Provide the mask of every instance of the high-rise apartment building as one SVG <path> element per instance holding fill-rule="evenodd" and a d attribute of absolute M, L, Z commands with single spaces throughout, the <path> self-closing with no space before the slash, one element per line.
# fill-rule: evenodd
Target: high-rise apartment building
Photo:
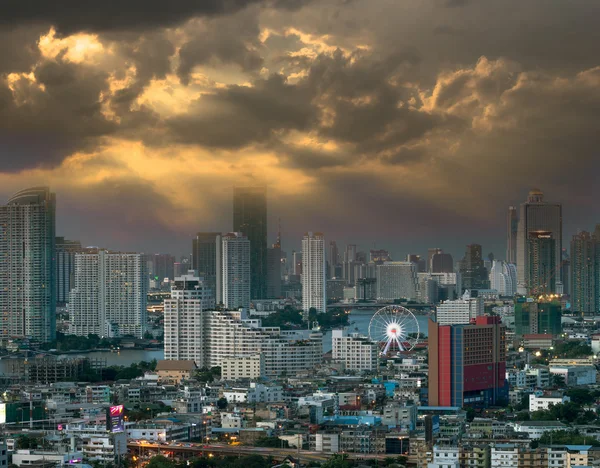
<path fill-rule="evenodd" d="M 528 267 L 527 272 L 527 290 L 528 294 L 536 295 L 543 294 L 552 294 L 557 292 L 556 283 L 558 271 L 555 264 L 556 258 L 555 240 L 550 231 L 534 231 L 529 233 L 527 241 L 527 263 Z"/>
<path fill-rule="evenodd" d="M 550 233 L 555 244 L 554 263 L 556 270 L 554 280 L 558 287 L 562 280 L 561 264 L 562 252 L 562 208 L 561 204 L 545 202 L 543 193 L 539 189 L 534 189 L 529 194 L 527 202 L 520 205 L 520 214 L 518 223 L 517 246 L 517 277 L 519 294 L 527 294 L 530 289 L 529 283 L 530 273 L 528 243 L 530 232 L 545 231 Z"/>
<path fill-rule="evenodd" d="M 300 276 L 302 273 L 302 252 L 298 252 L 294 251 L 292 253 L 292 275 L 296 276 Z"/>
<path fill-rule="evenodd" d="M 113 252 L 101 250 L 96 253 L 77 253 L 75 257 L 75 285 L 70 294 L 69 309 L 70 322 L 69 333 L 80 336 L 94 334 L 105 337 L 132 335 L 138 338 L 142 338 L 147 326 L 147 309 L 148 276 L 146 260 L 144 254 Z"/>
<path fill-rule="evenodd" d="M 335 241 L 330 241 L 329 245 L 329 249 L 327 253 L 328 257 L 327 258 L 327 275 L 328 279 L 336 278 L 336 268 L 340 262 L 338 249 Z"/>
<path fill-rule="evenodd" d="M 251 299 L 265 299 L 267 294 L 267 195 L 266 187 L 234 187 L 233 210 L 233 230 L 244 234 L 250 242 L 250 262 L 252 266 L 250 283 L 251 289 Z"/>
<path fill-rule="evenodd" d="M 36 187 L 20 191 L 8 200 L 7 204 L 0 207 L 0 292 L 0 339 L 5 340 L 12 337 L 29 339 L 44 343 L 55 339 L 56 331 L 56 273 L 54 261 L 55 257 L 55 217 L 56 197 L 47 187 Z"/>
<path fill-rule="evenodd" d="M 223 235 L 222 240 L 220 268 L 218 265 L 219 272 L 221 270 L 221 282 L 220 287 L 221 295 L 220 299 L 225 307 L 229 309 L 245 308 L 249 308 L 251 300 L 251 265 L 253 269 L 252 260 L 250 239 L 240 232 L 234 232 Z M 219 285 L 217 288 L 219 292 Z"/>
<path fill-rule="evenodd" d="M 571 310 L 578 313 L 585 314 L 594 315 L 600 311 L 600 239 L 596 236 L 584 231 L 572 236 L 571 245 Z M 600 231 L 597 226 L 596 231 Z"/>
<path fill-rule="evenodd" d="M 500 296 L 514 296 L 516 293 L 517 281 L 516 274 L 516 265 L 502 261 L 494 260 L 489 273 L 490 288 L 496 290 Z"/>
<path fill-rule="evenodd" d="M 392 261 L 392 259 L 388 251 L 383 249 L 379 249 L 377 250 L 370 250 L 369 255 L 369 263 L 380 264 L 381 264 L 387 261 Z"/>
<path fill-rule="evenodd" d="M 517 245 L 518 223 L 518 217 L 517 208 L 514 206 L 509 206 L 507 217 L 507 239 L 506 262 L 510 264 L 516 264 L 517 260 Z"/>
<path fill-rule="evenodd" d="M 378 343 L 371 341 L 368 337 L 362 336 L 357 333 L 348 334 L 345 330 L 340 329 L 332 330 L 332 361 L 335 362 L 343 363 L 346 370 L 360 371 L 367 370 L 371 371 L 376 369 L 378 364 L 378 356 L 380 351 Z"/>
<path fill-rule="evenodd" d="M 75 254 L 83 251 L 80 241 L 75 241 L 67 240 L 63 237 L 56 237 L 55 246 L 55 257 L 56 297 L 57 303 L 63 305 L 69 301 L 69 295 L 71 290 L 74 286 L 75 260 Z"/>
<path fill-rule="evenodd" d="M 192 242 L 192 269 L 196 271 L 199 277 L 203 279 L 205 285 L 212 289 L 213 293 L 213 297 L 216 296 L 217 270 L 217 257 L 218 245 L 221 241 L 221 233 L 215 232 L 198 232 Z"/>
<path fill-rule="evenodd" d="M 322 362 L 322 333 L 318 331 L 313 331 L 307 336 L 301 331 L 284 331 L 276 327 L 263 328 L 260 320 L 245 318 L 244 313 L 237 311 L 209 311 L 203 314 L 206 320 L 204 327 L 204 332 L 206 339 L 206 354 L 204 358 L 207 367 L 221 366 L 224 360 L 232 357 L 262 354 L 264 358 L 265 374 L 270 377 L 278 376 L 285 372 L 289 375 L 294 375 L 298 372 L 312 369 Z"/>
<path fill-rule="evenodd" d="M 324 234 L 309 232 L 304 235 L 302 242 L 302 295 L 303 309 L 306 318 L 310 308 L 315 308 L 319 314 L 326 312 L 326 288 L 325 265 L 325 243 Z"/>
<path fill-rule="evenodd" d="M 168 254 L 155 254 L 152 258 L 153 267 L 152 268 L 152 272 L 154 276 L 157 281 L 162 282 L 165 280 L 173 280 L 174 276 L 174 270 L 175 256 Z"/>
<path fill-rule="evenodd" d="M 506 364 L 506 348 L 505 327 L 497 316 L 492 317 L 482 316 L 476 318 L 471 325 L 442 325 L 430 320 L 428 330 L 429 356 L 429 406 L 484 406 L 493 405 L 508 398 L 508 387 L 505 380 Z"/>
<path fill-rule="evenodd" d="M 193 271 L 176 278 L 171 287 L 171 298 L 164 301 L 164 325 L 165 359 L 170 360 L 193 360 L 200 369 L 208 364 L 205 361 L 207 340 L 205 334 L 205 327 L 206 319 L 203 313 L 214 308 L 214 298 L 212 290 L 198 277 L 194 276 Z"/>
<path fill-rule="evenodd" d="M 267 298 L 271 299 L 276 298 L 280 298 L 282 295 L 282 253 L 280 244 L 277 241 L 272 247 L 267 250 Z"/>
<path fill-rule="evenodd" d="M 555 295 L 548 295 L 533 299 L 528 299 L 524 297 L 518 297 L 515 301 L 515 336 L 520 339 L 525 335 L 534 335 L 538 334 L 547 335 L 559 335 L 562 331 L 562 316 L 560 298 Z"/>
<path fill-rule="evenodd" d="M 461 261 L 459 270 L 461 275 L 463 291 L 468 290 L 489 289 L 489 283 L 487 270 L 484 265 L 481 245 L 475 244 L 471 244 L 467 246 L 465 255 Z"/>
<path fill-rule="evenodd" d="M 377 266 L 377 298 L 380 300 L 392 300 L 405 298 L 408 299 L 416 299 L 418 290 L 417 265 L 411 262 L 387 262 Z"/>
<path fill-rule="evenodd" d="M 436 320 L 439 325 L 470 324 L 471 321 L 484 314 L 484 303 L 483 298 L 475 297 L 471 297 L 467 291 L 460 299 L 444 301 L 437 306 L 436 316 Z"/>

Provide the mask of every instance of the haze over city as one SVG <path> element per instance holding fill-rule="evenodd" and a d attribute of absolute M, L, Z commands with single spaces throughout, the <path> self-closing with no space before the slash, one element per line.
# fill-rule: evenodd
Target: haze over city
<path fill-rule="evenodd" d="M 395 259 L 437 245 L 459 257 L 467 244 L 475 242 L 502 258 L 505 247 L 505 207 L 525 201 L 530 188 L 539 187 L 550 201 L 562 202 L 565 239 L 580 229 L 591 229 L 600 216 L 597 187 L 600 103 L 600 71 L 596 49 L 600 39 L 598 2 L 549 0 L 509 1 L 428 0 L 420 2 L 390 0 L 258 1 L 150 2 L 102 5 L 91 1 L 65 1 L 59 9 L 39 2 L 9 2 L 0 15 L 0 196 L 3 201 L 22 188 L 48 184 L 57 195 L 58 234 L 115 249 L 189 254 L 189 241 L 196 231 L 230 231 L 233 186 L 267 184 L 269 191 L 269 240 L 273 242 L 279 217 L 287 250 L 300 247 L 301 235 L 308 229 L 323 231 L 329 240 L 390 249 Z"/>

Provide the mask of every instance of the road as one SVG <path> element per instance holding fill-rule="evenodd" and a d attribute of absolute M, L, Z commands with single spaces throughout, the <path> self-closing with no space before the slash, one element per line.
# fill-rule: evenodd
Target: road
<path fill-rule="evenodd" d="M 258 454 L 266 457 L 270 456 L 276 459 L 283 459 L 289 455 L 302 462 L 317 461 L 323 461 L 330 458 L 331 454 L 306 450 L 288 449 L 242 446 L 240 445 L 236 446 L 224 444 L 165 443 L 165 444 L 143 442 L 139 441 L 128 441 L 128 447 L 134 454 L 136 450 L 143 451 L 156 451 L 162 453 L 170 452 L 183 455 L 188 454 L 254 455 Z M 371 454 L 362 454 L 348 453 L 349 458 L 362 459 L 366 460 L 371 459 L 377 459 L 382 460 L 387 456 L 384 454 L 379 455 Z"/>

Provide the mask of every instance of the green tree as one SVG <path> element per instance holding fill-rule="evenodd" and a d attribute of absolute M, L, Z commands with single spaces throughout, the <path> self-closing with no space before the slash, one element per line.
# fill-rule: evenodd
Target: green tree
<path fill-rule="evenodd" d="M 217 400 L 217 405 L 218 409 L 226 409 L 228 404 L 228 402 L 226 398 L 224 397 L 222 397 Z"/>
<path fill-rule="evenodd" d="M 150 459 L 150 460 L 146 466 L 146 468 L 175 468 L 175 463 L 167 457 L 161 455 L 157 455 Z"/>
<path fill-rule="evenodd" d="M 281 448 L 289 448 L 289 444 L 287 440 L 284 440 L 277 437 L 263 437 L 256 440 L 254 445 L 257 447 Z"/>
<path fill-rule="evenodd" d="M 331 458 L 329 458 L 326 462 L 322 464 L 322 468 L 351 468 L 354 466 L 353 462 L 349 460 L 347 454 L 333 454 Z"/>

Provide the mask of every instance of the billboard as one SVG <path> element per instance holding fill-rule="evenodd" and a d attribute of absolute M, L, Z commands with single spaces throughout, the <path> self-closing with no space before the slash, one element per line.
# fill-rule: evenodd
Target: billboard
<path fill-rule="evenodd" d="M 6 423 L 6 404 L 4 403 L 0 403 L 0 424 L 2 424 Z"/>
<path fill-rule="evenodd" d="M 124 408 L 122 404 L 117 406 L 113 406 L 107 409 L 107 430 L 112 433 L 124 432 Z"/>

